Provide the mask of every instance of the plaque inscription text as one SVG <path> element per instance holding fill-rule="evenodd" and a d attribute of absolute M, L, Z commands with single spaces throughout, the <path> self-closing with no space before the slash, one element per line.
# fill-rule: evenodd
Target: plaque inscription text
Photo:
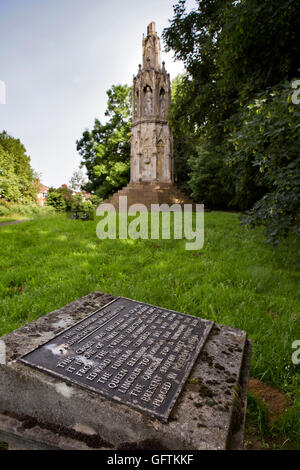
<path fill-rule="evenodd" d="M 204 344 L 213 325 L 210 321 L 124 298 L 119 297 L 113 301 L 58 335 L 47 343 L 20 358 L 21 362 L 109 398 L 130 406 L 151 416 L 166 422 L 178 396 Z"/>

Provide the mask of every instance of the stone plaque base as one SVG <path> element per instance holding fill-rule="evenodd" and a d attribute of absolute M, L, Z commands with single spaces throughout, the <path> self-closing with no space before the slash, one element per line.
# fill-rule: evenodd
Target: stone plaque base
<path fill-rule="evenodd" d="M 61 379 L 31 368 L 16 360 L 25 354 L 51 340 L 60 333 L 80 321 L 88 317 L 92 312 L 114 300 L 117 297 L 97 292 L 84 297 L 25 326 L 1 338 L 5 342 L 7 353 L 7 365 L 0 365 L 0 441 L 7 442 L 12 449 L 100 449 L 125 450 L 147 449 L 156 450 L 239 449 L 243 447 L 243 440 L 250 360 L 251 345 L 245 332 L 232 328 L 219 325 L 214 326 L 169 417 L 168 423 L 164 423 L 124 404 L 113 401 L 88 390 L 84 390 Z"/>
<path fill-rule="evenodd" d="M 25 364 L 51 374 L 62 380 L 100 394 L 137 409 L 148 415 L 166 422 L 186 380 L 214 324 L 210 321 L 125 298 L 118 297 L 86 318 L 20 359 Z"/>

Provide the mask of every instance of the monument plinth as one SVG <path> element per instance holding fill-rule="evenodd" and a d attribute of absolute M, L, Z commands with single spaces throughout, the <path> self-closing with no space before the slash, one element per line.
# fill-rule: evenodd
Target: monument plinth
<path fill-rule="evenodd" d="M 244 331 L 215 324 L 192 317 L 155 307 L 155 311 L 141 310 L 148 305 L 130 300 L 126 306 L 123 298 L 97 292 L 84 297 L 29 324 L 1 338 L 6 347 L 7 363 L 0 365 L 0 442 L 8 442 L 11 449 L 106 449 L 127 450 L 148 449 L 182 450 L 243 448 L 243 442 L 251 345 Z M 108 379 L 114 393 L 110 394 L 104 389 L 93 390 L 95 380 L 100 388 Z M 149 410 L 143 410 L 127 400 L 129 395 L 134 399 L 139 396 L 138 404 L 145 402 Z M 168 410 L 165 421 L 153 414 L 162 405 L 161 412 Z M 176 403 L 167 398 L 174 385 Z M 132 301 L 139 308 L 127 317 L 132 308 Z M 178 398 L 176 392 L 176 379 L 181 386 Z M 132 339 L 136 344 L 134 348 L 128 344 Z M 39 354 L 41 350 L 51 356 L 51 362 L 47 355 Z M 91 385 L 84 387 L 83 378 Z M 74 350 L 78 357 L 73 361 Z M 119 310 L 123 303 L 126 308 Z M 137 332 L 142 327 L 146 327 L 143 331 Z M 120 397 L 127 393 L 125 400 Z"/>
<path fill-rule="evenodd" d="M 130 183 L 124 188 L 116 193 L 106 201 L 118 208 L 118 196 L 127 196 L 129 204 L 140 203 L 150 209 L 152 204 L 194 204 L 192 200 L 185 195 L 175 186 L 174 179 L 173 136 L 167 120 L 171 97 L 171 89 L 170 76 L 165 69 L 165 62 L 161 63 L 161 54 L 160 40 L 156 31 L 155 23 L 151 22 L 147 30 L 147 36 L 143 38 L 143 65 L 139 66 L 138 74 L 133 78 L 132 97 L 132 119 L 131 152 L 131 170 Z"/>

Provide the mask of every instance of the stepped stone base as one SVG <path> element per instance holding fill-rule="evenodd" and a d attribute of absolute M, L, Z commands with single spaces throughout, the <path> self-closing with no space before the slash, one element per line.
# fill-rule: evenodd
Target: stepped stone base
<path fill-rule="evenodd" d="M 191 204 L 194 211 L 196 207 L 196 203 L 181 191 L 172 183 L 144 183 L 130 183 L 121 190 L 120 190 L 104 202 L 112 204 L 116 210 L 119 210 L 119 196 L 127 196 L 127 208 L 134 204 L 142 204 L 146 207 L 148 211 L 151 210 L 151 204 L 166 204 L 170 205 L 175 204 L 179 204 L 182 206 L 185 204 Z"/>
<path fill-rule="evenodd" d="M 0 441 L 8 443 L 10 449 L 62 449 L 153 450 L 242 449 L 243 443 L 251 345 L 246 332 L 225 326 L 215 324 L 182 392 L 173 409 L 168 423 L 163 423 L 125 405 L 72 385 L 16 361 L 18 357 L 45 343 L 64 330 L 115 298 L 111 295 L 95 292 L 41 318 L 1 338 L 6 346 L 7 364 L 0 364 Z"/>

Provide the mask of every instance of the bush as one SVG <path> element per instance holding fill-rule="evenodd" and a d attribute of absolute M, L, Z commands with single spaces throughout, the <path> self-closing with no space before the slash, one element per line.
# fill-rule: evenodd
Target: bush
<path fill-rule="evenodd" d="M 103 202 L 103 199 L 94 194 L 92 194 L 89 199 L 89 201 L 95 209 L 96 208 Z"/>
<path fill-rule="evenodd" d="M 55 210 L 59 211 L 63 211 L 66 210 L 66 202 L 65 202 L 63 194 L 57 190 L 53 189 L 55 188 L 50 188 L 48 194 L 47 203 L 46 201 L 47 206 L 52 206 Z"/>
<path fill-rule="evenodd" d="M 26 217 L 36 216 L 50 215 L 55 213 L 55 209 L 52 207 L 43 206 L 43 207 L 36 204 L 20 204 L 10 203 L 2 199 L 0 201 L 0 216 L 18 215 Z"/>
<path fill-rule="evenodd" d="M 10 212 L 8 208 L 2 205 L 0 205 L 0 217 L 6 216 L 9 215 Z"/>
<path fill-rule="evenodd" d="M 265 187 L 265 193 L 255 204 L 242 221 L 249 227 L 254 227 L 258 225 L 265 225 L 266 241 L 276 244 L 291 231 L 295 233 L 300 233 L 299 217 L 300 213 L 299 207 L 300 193 L 300 151 L 299 146 L 300 124 L 300 106 L 293 103 L 291 99 L 293 92 L 290 82 L 285 82 L 260 94 L 243 109 L 240 114 L 241 125 L 236 131 L 232 132 L 230 141 L 235 148 L 228 160 L 230 165 L 235 168 L 240 176 L 240 182 L 246 168 L 252 168 L 255 172 L 255 184 Z M 243 185 L 239 184 L 242 191 Z"/>
<path fill-rule="evenodd" d="M 188 158 L 188 163 L 191 169 L 189 175 L 190 178 L 189 185 L 192 191 L 191 196 L 197 201 L 211 208 L 225 208 L 230 205 L 235 193 L 234 190 L 234 185 L 231 171 L 224 163 L 222 155 L 204 145 L 199 145 L 197 148 L 197 156 Z"/>

